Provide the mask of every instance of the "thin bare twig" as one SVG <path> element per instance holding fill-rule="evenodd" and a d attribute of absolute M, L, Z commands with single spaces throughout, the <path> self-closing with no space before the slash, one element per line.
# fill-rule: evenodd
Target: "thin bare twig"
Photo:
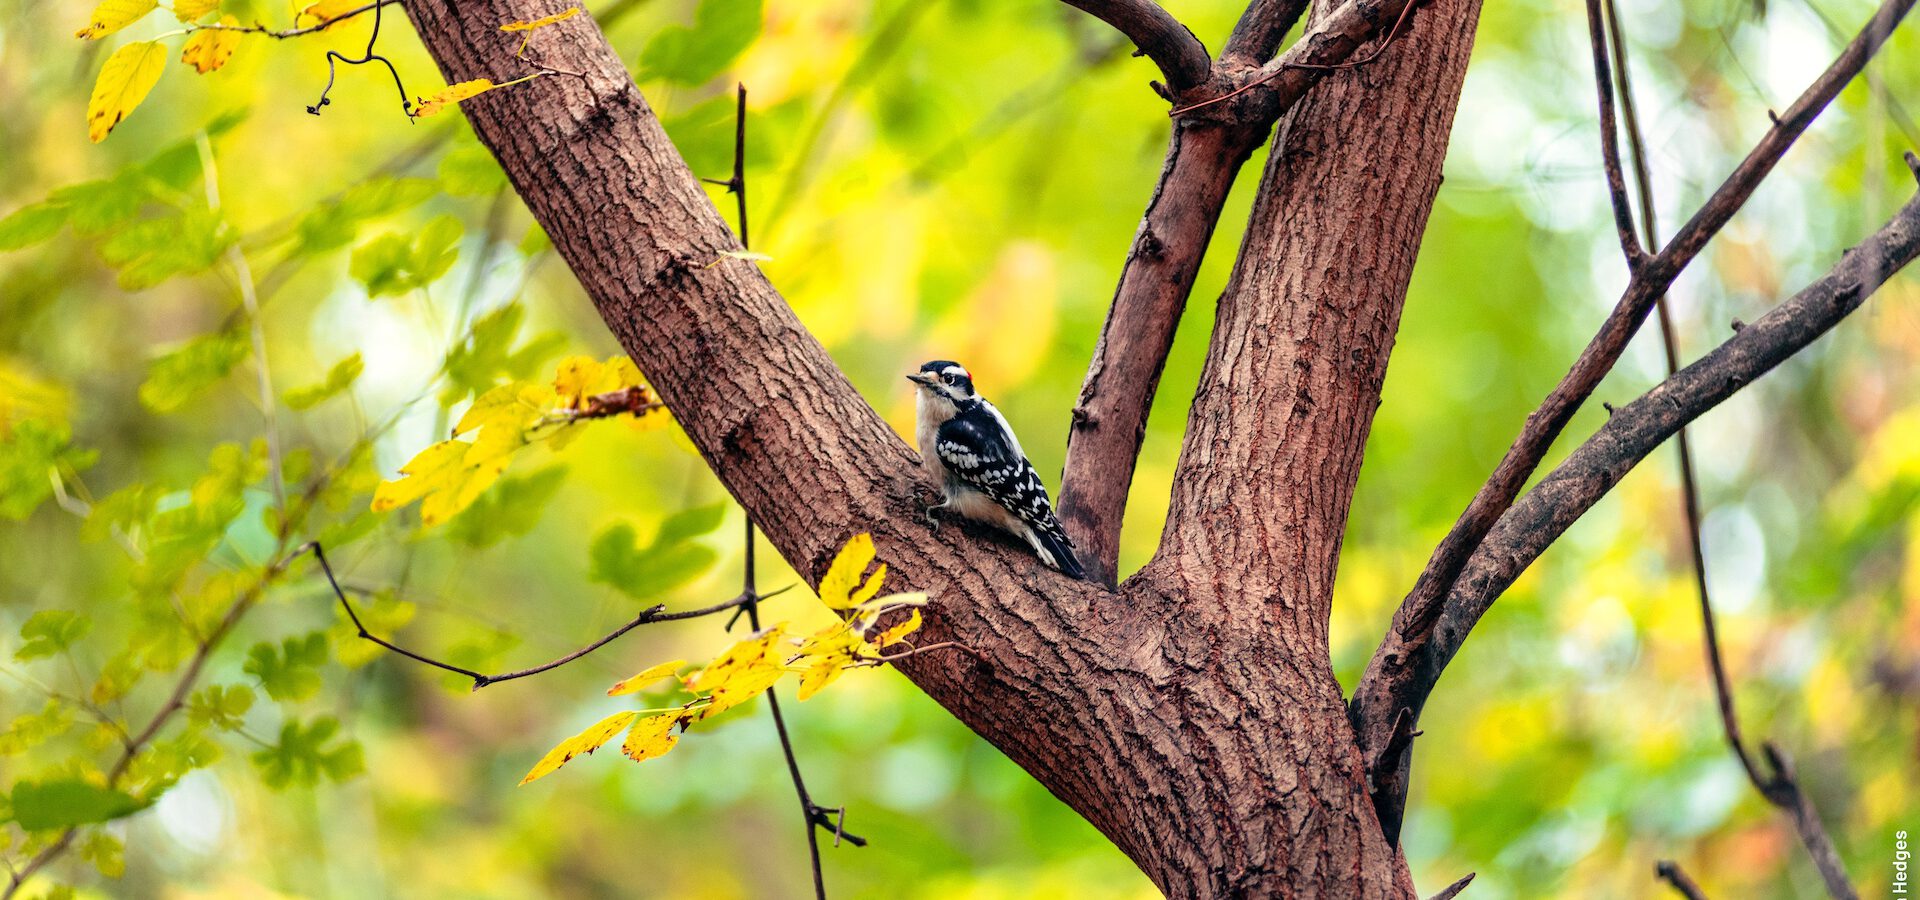
<path fill-rule="evenodd" d="M 1717 705 L 1726 739 L 1753 786 L 1770 802 L 1788 812 L 1832 896 L 1845 900 L 1857 898 L 1832 841 L 1812 804 L 1793 775 L 1790 762 L 1771 744 L 1765 747 L 1773 772 L 1764 774 L 1742 736 L 1731 683 L 1723 662 L 1708 582 L 1701 525 L 1701 502 L 1687 430 L 1682 426 L 1675 434 L 1684 513 L 1691 563 L 1702 620 L 1705 651 L 1714 682 Z M 1603 2 L 1617 81 L 1612 85 L 1601 83 L 1603 97 L 1616 88 L 1621 95 L 1641 212 L 1641 225 L 1649 245 L 1659 244 L 1649 165 L 1644 150 L 1644 140 L 1632 102 L 1630 67 L 1614 0 L 1589 0 L 1590 21 L 1595 6 Z M 1656 305 L 1669 379 L 1680 370 L 1677 337 L 1668 296 L 1662 292 Z M 1602 40 L 1596 29 L 1596 45 Z"/>
<path fill-rule="evenodd" d="M 523 678 L 555 669 L 582 658 L 639 626 L 652 623 L 692 619 L 729 611 L 790 590 L 790 586 L 762 595 L 750 596 L 743 594 L 705 607 L 668 613 L 664 604 L 649 607 L 634 618 L 587 645 L 551 661 L 533 667 L 494 674 L 485 674 L 444 662 L 400 646 L 367 631 L 338 580 L 319 542 L 308 542 L 295 553 L 311 552 L 343 609 L 356 629 L 358 636 L 397 654 L 429 666 L 471 678 L 475 691 L 495 683 Z"/>
<path fill-rule="evenodd" d="M 1676 862 L 1669 860 L 1661 860 L 1656 864 L 1655 869 L 1657 877 L 1669 883 L 1674 890 L 1689 900 L 1707 900 L 1707 896 L 1701 889 Z"/>
<path fill-rule="evenodd" d="M 1452 900 L 1460 894 L 1473 880 L 1477 873 L 1469 873 L 1437 893 L 1428 900 Z"/>
<path fill-rule="evenodd" d="M 1619 132 L 1615 111 L 1615 95 L 1609 64 L 1606 31 L 1602 21 L 1601 0 L 1587 0 L 1586 9 L 1595 79 L 1599 101 L 1599 122 L 1603 163 L 1616 230 L 1622 251 L 1630 271 L 1639 268 L 1646 254 L 1636 235 L 1632 209 L 1629 203 L 1619 149 Z"/>

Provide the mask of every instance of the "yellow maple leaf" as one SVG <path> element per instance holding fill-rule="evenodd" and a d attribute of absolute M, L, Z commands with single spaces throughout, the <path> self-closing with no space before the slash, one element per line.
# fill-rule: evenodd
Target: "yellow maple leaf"
<path fill-rule="evenodd" d="M 669 712 L 646 717 L 634 725 L 622 746 L 623 754 L 636 762 L 661 756 L 671 750 L 678 743 L 679 735 L 675 728 L 685 720 L 685 714 L 678 712 Z"/>
<path fill-rule="evenodd" d="M 686 660 L 676 660 L 653 666 L 615 684 L 606 692 L 610 697 L 636 693 L 658 681 L 673 675 L 685 664 Z"/>
<path fill-rule="evenodd" d="M 241 32 L 220 29 L 202 29 L 195 32 L 186 42 L 181 57 L 182 62 L 195 68 L 198 73 L 205 74 L 221 68 L 232 56 L 240 41 Z M 220 19 L 221 25 L 238 25 L 235 17 L 228 15 Z"/>
<path fill-rule="evenodd" d="M 432 116 L 440 112 L 445 106 L 457 103 L 494 89 L 499 86 L 489 79 L 481 78 L 450 85 L 433 95 L 417 99 L 416 105 L 411 114 L 416 117 Z"/>
<path fill-rule="evenodd" d="M 173 10 L 176 17 L 183 23 L 194 23 L 220 7 L 220 0 L 173 0 Z"/>
<path fill-rule="evenodd" d="M 125 117 L 145 99 L 164 71 L 168 52 L 165 46 L 157 42 L 135 42 L 115 50 L 102 67 L 89 100 L 87 114 L 90 140 L 95 143 L 102 141 Z"/>
<path fill-rule="evenodd" d="M 801 673 L 798 691 L 798 700 L 805 701 L 836 680 L 843 674 L 853 661 L 851 657 L 839 656 L 824 656 L 811 659 Z"/>
<path fill-rule="evenodd" d="M 609 357 L 604 363 L 587 356 L 574 356 L 563 360 L 557 368 L 553 385 L 554 393 L 566 407 L 578 410 L 586 407 L 588 398 L 629 388 L 644 386 L 644 379 L 630 359 L 624 356 Z"/>
<path fill-rule="evenodd" d="M 512 32 L 529 31 L 548 26 L 569 19 L 583 11 L 577 6 L 564 11 L 529 21 L 518 21 L 506 23 L 499 27 L 502 32 Z"/>
<path fill-rule="evenodd" d="M 707 667 L 689 680 L 689 687 L 708 692 L 710 703 L 700 710 L 700 718 L 710 717 L 747 701 L 768 689 L 786 673 L 783 663 L 775 646 L 785 634 L 785 625 L 776 625 L 732 645 L 715 658 Z"/>
<path fill-rule="evenodd" d="M 75 37 L 88 40 L 95 40 L 114 32 L 142 18 L 157 7 L 157 0 L 101 0 L 90 16 L 87 26 L 75 32 Z"/>
<path fill-rule="evenodd" d="M 585 730 L 563 741 L 547 753 L 520 781 L 523 785 L 549 774 L 577 756 L 594 752 L 631 723 L 639 714 L 635 711 L 625 711 L 609 716 Z"/>
<path fill-rule="evenodd" d="M 871 534 L 862 533 L 854 536 L 839 552 L 820 583 L 819 596 L 826 605 L 835 610 L 848 610 L 863 603 L 878 592 L 886 574 L 886 564 L 881 564 L 870 579 L 863 585 L 860 578 L 876 555 Z"/>
<path fill-rule="evenodd" d="M 908 635 L 918 630 L 922 623 L 922 615 L 919 609 L 913 609 L 906 619 L 884 630 L 874 639 L 874 643 L 881 647 L 891 646 L 901 642 Z"/>
<path fill-rule="evenodd" d="M 371 507 L 374 512 L 387 512 L 419 500 L 422 504 L 421 521 L 429 527 L 443 523 L 469 506 L 501 476 L 510 461 L 509 450 L 503 453 L 497 445 L 453 439 L 428 446 L 401 468 L 402 478 L 382 483 L 374 492 Z"/>

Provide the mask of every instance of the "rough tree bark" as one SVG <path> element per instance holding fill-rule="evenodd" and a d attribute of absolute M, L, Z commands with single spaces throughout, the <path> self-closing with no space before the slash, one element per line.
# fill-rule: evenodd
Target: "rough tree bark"
<path fill-rule="evenodd" d="M 1320 11 L 1301 42 L 1269 62 L 1302 2 L 1255 0 L 1216 63 L 1184 28 L 1147 0 L 1074 2 L 1132 36 L 1165 72 L 1176 115 L 1166 167 L 1132 247 L 1078 412 L 1062 505 L 1110 585 L 1120 517 L 1144 418 L 1193 277 L 1235 173 L 1277 121 L 1281 124 L 1232 278 L 1222 301 L 1175 482 L 1173 512 L 1154 561 L 1119 587 L 1064 579 L 1012 544 L 954 526 L 929 530 L 919 513 L 932 496 L 914 454 L 860 396 L 752 263 L 722 255 L 739 247 L 602 35 L 585 16 L 540 31 L 527 57 L 559 74 L 468 100 L 466 114 L 624 346 L 652 381 L 713 470 L 795 569 L 815 582 L 849 535 L 868 530 L 899 580 L 932 596 L 926 636 L 976 651 L 914 657 L 901 665 L 914 682 L 1096 825 L 1171 896 L 1414 896 L 1404 858 L 1376 816 L 1364 756 L 1328 657 L 1326 630 L 1340 538 L 1408 283 L 1436 188 L 1479 9 L 1478 0 L 1439 0 L 1408 22 L 1406 0 L 1356 0 Z M 560 12 L 571 0 L 407 0 L 406 9 L 449 82 L 523 73 L 502 23 Z M 1387 51 L 1358 69 L 1325 68 L 1367 56 L 1389 33 Z"/>

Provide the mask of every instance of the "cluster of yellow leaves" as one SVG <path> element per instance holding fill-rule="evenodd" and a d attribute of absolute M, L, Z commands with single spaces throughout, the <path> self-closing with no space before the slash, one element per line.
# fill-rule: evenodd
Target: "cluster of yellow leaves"
<path fill-rule="evenodd" d="M 166 49 L 156 40 L 123 45 L 110 55 L 97 77 L 87 108 L 89 140 L 99 143 L 147 97 L 164 72 Z M 173 11 L 177 18 L 191 27 L 180 61 L 203 74 L 219 69 L 232 57 L 243 32 L 236 30 L 239 21 L 232 16 L 223 16 L 216 27 L 192 24 L 219 9 L 219 0 L 174 0 Z M 87 25 L 74 33 L 77 38 L 95 41 L 140 20 L 157 8 L 157 0 L 101 0 L 89 17 Z"/>
<path fill-rule="evenodd" d="M 685 729 L 763 694 L 791 672 L 801 674 L 800 700 L 808 699 L 848 669 L 877 666 L 892 658 L 881 654 L 882 648 L 898 645 L 921 626 L 925 594 L 906 593 L 877 597 L 887 570 L 884 563 L 866 578 L 862 577 L 876 556 L 871 536 L 863 533 L 852 538 L 836 557 L 820 586 L 820 599 L 842 616 L 842 621 L 810 635 L 792 636 L 784 623 L 773 625 L 729 646 L 702 669 L 682 676 L 683 659 L 653 666 L 613 685 L 607 693 L 612 696 L 635 694 L 668 677 L 676 678 L 681 689 L 695 696 L 670 708 L 620 712 L 555 745 L 522 779 L 521 785 L 545 776 L 579 755 L 592 753 L 626 729 L 622 752 L 635 762 L 655 758 L 671 750 Z M 908 614 L 886 630 L 873 632 L 881 617 L 903 611 Z"/>
<path fill-rule="evenodd" d="M 373 494 L 372 510 L 385 513 L 420 500 L 423 525 L 439 525 L 468 507 L 505 472 L 515 452 L 539 441 L 558 451 L 581 432 L 575 426 L 584 421 L 582 389 L 594 389 L 595 393 L 646 388 L 638 369 L 624 356 L 602 362 L 586 357 L 573 357 L 561 362 L 555 381 L 549 386 L 519 380 L 496 387 L 477 398 L 454 427 L 454 438 L 426 447 L 400 469 L 402 478 L 384 483 Z M 640 416 L 642 422 L 660 421 L 664 416 L 650 413 Z"/>

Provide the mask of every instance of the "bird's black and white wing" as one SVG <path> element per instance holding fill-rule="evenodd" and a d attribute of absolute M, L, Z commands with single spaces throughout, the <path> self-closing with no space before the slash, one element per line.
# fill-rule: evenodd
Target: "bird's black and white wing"
<path fill-rule="evenodd" d="M 1026 531 L 1025 536 L 1048 564 L 1076 578 L 1086 577 L 1073 552 L 1073 546 L 1053 512 L 1044 484 L 991 409 L 977 408 L 954 417 L 940 426 L 936 438 L 936 452 L 952 478 L 965 487 L 979 492 L 1019 521 Z"/>

